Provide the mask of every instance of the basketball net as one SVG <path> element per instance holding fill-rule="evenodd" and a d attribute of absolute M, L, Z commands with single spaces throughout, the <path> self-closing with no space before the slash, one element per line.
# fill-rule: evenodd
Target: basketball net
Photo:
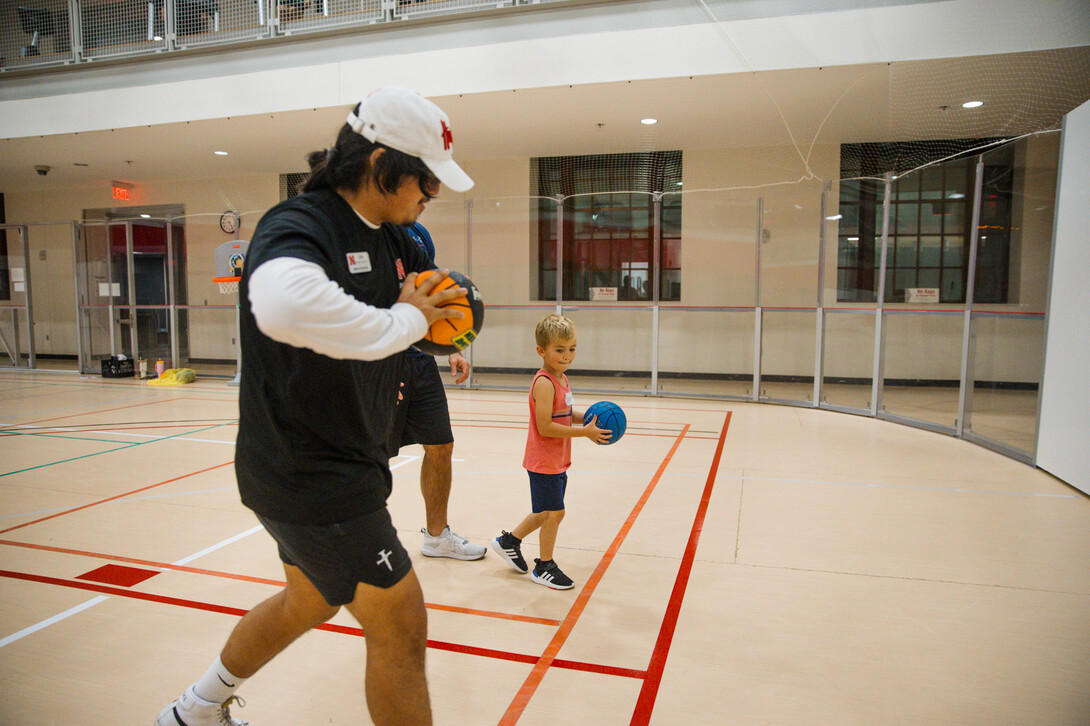
<path fill-rule="evenodd" d="M 241 277 L 220 277 L 218 278 L 213 278 L 213 282 L 217 283 L 221 294 L 234 294 L 238 292 L 238 287 Z"/>

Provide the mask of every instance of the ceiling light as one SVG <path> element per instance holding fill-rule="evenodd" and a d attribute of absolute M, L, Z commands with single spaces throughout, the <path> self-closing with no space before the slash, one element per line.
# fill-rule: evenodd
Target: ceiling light
<path fill-rule="evenodd" d="M 966 196 L 962 193 L 957 192 L 953 192 L 949 194 L 947 198 L 952 199 L 961 199 L 965 197 Z"/>
<path fill-rule="evenodd" d="M 858 241 L 859 239 L 859 237 L 855 236 L 854 236 L 847 237 L 847 240 L 850 241 Z"/>
<path fill-rule="evenodd" d="M 678 187 L 679 186 L 683 186 L 683 182 L 680 181 L 676 183 Z"/>
<path fill-rule="evenodd" d="M 148 214 L 140 214 L 140 217 L 146 219 L 150 219 L 152 215 Z"/>
<path fill-rule="evenodd" d="M 842 214 L 835 214 L 837 215 L 828 216 L 824 218 L 829 221 L 833 221 L 838 220 L 842 218 Z"/>
<path fill-rule="evenodd" d="M 985 103 L 982 101 L 969 101 L 962 104 L 962 108 L 976 108 L 981 106 Z"/>
<path fill-rule="evenodd" d="M 658 120 L 654 118 L 645 118 L 641 119 L 641 123 L 645 125 L 652 125 L 657 124 Z"/>
<path fill-rule="evenodd" d="M 154 41 L 158 42 L 163 40 L 162 36 L 155 35 L 153 38 Z"/>
<path fill-rule="evenodd" d="M 226 151 L 215 151 L 213 152 L 215 155 L 226 156 L 230 153 Z"/>

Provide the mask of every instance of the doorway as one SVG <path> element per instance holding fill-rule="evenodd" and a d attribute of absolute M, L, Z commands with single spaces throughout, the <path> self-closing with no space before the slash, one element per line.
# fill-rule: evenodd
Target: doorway
<path fill-rule="evenodd" d="M 81 366 L 83 372 L 98 372 L 103 358 L 121 354 L 133 359 L 148 359 L 150 368 L 157 359 L 165 361 L 168 367 L 175 367 L 188 358 L 188 328 L 186 315 L 179 318 L 178 307 L 187 303 L 184 209 L 180 204 L 165 206 L 86 210 L 78 245 L 77 276 L 79 294 Z"/>

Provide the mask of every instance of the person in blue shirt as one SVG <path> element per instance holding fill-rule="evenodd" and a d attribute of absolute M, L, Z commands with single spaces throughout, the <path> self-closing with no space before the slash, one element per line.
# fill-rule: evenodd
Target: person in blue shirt
<path fill-rule="evenodd" d="M 447 517 L 452 478 L 453 436 L 445 391 L 435 357 L 413 348 L 408 348 L 401 391 L 403 399 L 398 405 L 391 433 L 391 455 L 395 455 L 402 446 L 418 443 L 424 447 L 424 457 L 421 464 L 420 485 L 426 508 L 426 528 L 421 530 L 424 537 L 420 552 L 427 557 L 447 557 L 462 560 L 476 560 L 485 557 L 486 547 L 470 542 L 450 529 Z M 403 228 L 434 265 L 435 247 L 429 232 L 421 223 L 416 222 Z M 451 374 L 459 384 L 467 380 L 471 367 L 469 361 L 458 352 L 448 356 Z"/>

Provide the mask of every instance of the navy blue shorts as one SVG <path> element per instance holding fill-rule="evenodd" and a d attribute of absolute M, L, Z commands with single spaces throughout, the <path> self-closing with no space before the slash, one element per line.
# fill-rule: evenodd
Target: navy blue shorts
<path fill-rule="evenodd" d="M 532 505 L 532 513 L 540 513 L 546 511 L 559 511 L 564 510 L 564 498 L 566 490 L 567 480 L 566 472 L 555 474 L 545 474 L 528 471 L 530 485 Z"/>
<path fill-rule="evenodd" d="M 258 515 L 258 519 L 278 544 L 280 559 L 286 564 L 298 567 L 331 606 L 340 606 L 353 601 L 358 582 L 386 589 L 398 583 L 411 569 L 410 557 L 400 542 L 387 509 L 383 508 L 340 523 L 325 525 L 305 525 L 277 522 Z"/>
<path fill-rule="evenodd" d="M 401 398 L 396 408 L 391 432 L 389 454 L 391 458 L 396 455 L 401 447 L 412 444 L 436 445 L 454 442 L 445 391 L 436 361 L 432 356 L 406 355 L 402 376 Z"/>

